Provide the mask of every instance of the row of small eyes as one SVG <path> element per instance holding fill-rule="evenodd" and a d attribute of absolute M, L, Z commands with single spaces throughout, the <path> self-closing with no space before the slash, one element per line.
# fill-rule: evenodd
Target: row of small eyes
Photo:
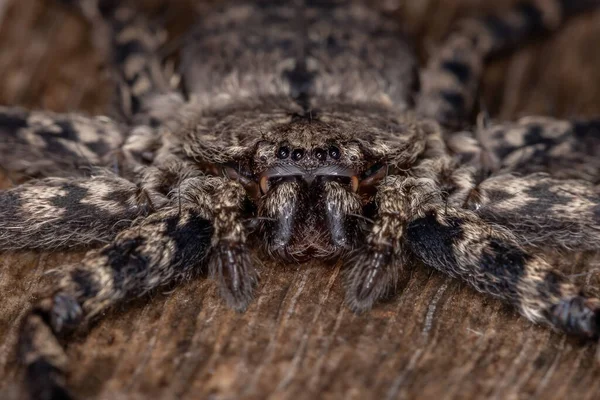
<path fill-rule="evenodd" d="M 338 160 L 342 154 L 340 150 L 337 146 L 333 145 L 326 149 L 320 148 L 316 148 L 313 150 L 313 154 L 316 159 L 320 161 L 326 161 L 328 154 L 333 160 Z M 277 151 L 277 157 L 280 159 L 286 159 L 291 156 L 294 161 L 299 161 L 304 157 L 306 152 L 305 149 L 299 148 L 291 150 L 289 147 L 284 145 L 280 147 Z"/>

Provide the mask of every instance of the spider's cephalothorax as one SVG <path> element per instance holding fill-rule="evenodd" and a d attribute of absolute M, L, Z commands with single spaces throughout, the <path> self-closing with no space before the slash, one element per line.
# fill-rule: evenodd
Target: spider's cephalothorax
<path fill-rule="evenodd" d="M 524 2 L 503 16 L 463 22 L 421 70 L 395 22 L 357 1 L 230 2 L 204 15 L 183 43 L 178 80 L 164 77 L 157 54 L 162 36 L 133 11 L 123 6 L 97 8 L 94 0 L 71 1 L 103 32 L 109 33 L 115 74 L 120 83 L 120 124 L 107 117 L 65 115 L 6 108 L 0 110 L 0 168 L 36 179 L 0 193 L 0 249 L 94 247 L 79 264 L 58 271 L 52 285 L 22 321 L 19 349 L 33 397 L 64 398 L 67 361 L 58 339 L 110 306 L 208 269 L 228 304 L 242 311 L 250 302 L 259 277 L 251 256 L 252 241 L 263 245 L 265 255 L 295 262 L 318 258 L 344 261 L 346 301 L 355 310 L 365 310 L 395 287 L 399 271 L 418 262 L 465 281 L 478 290 L 513 304 L 528 318 L 574 335 L 596 339 L 600 334 L 600 300 L 588 296 L 544 259 L 540 246 L 553 246 L 565 251 L 598 250 L 600 241 L 600 161 L 599 121 L 565 121 L 531 116 L 512 123 L 481 123 L 474 127 L 473 114 L 476 92 L 485 58 L 512 48 L 530 36 L 556 28 L 568 16 L 600 5 L 596 0 L 546 1 L 543 7 Z M 182 91 L 170 82 L 182 82 Z"/>
<path fill-rule="evenodd" d="M 358 144 L 350 142 L 341 132 L 333 132 L 316 112 L 311 116 L 290 115 L 289 120 L 274 128 L 270 139 L 264 138 L 257 144 L 250 163 L 259 194 L 256 200 L 260 229 L 264 237 L 268 253 L 279 255 L 285 259 L 302 260 L 313 257 L 329 258 L 339 256 L 341 251 L 349 248 L 356 242 L 357 224 L 353 217 L 349 222 L 341 212 L 340 208 L 347 208 L 357 214 L 361 213 L 362 204 L 358 194 L 359 176 L 364 172 L 365 157 Z"/>
<path fill-rule="evenodd" d="M 271 2 L 257 13 L 255 4 L 230 4 L 214 15 L 206 16 L 193 33 L 184 53 L 184 74 L 194 87 L 195 103 L 204 109 L 200 121 L 184 139 L 187 154 L 202 163 L 221 163 L 226 165 L 226 175 L 241 182 L 246 188 L 257 209 L 258 230 L 264 236 L 267 253 L 296 261 L 312 258 L 334 258 L 352 249 L 359 239 L 364 221 L 361 208 L 371 200 L 363 195 L 375 187 L 390 165 L 413 162 L 423 149 L 425 139 L 413 122 L 403 121 L 411 118 L 401 115 L 409 106 L 416 81 L 416 61 L 395 24 L 363 5 L 350 3 L 333 8 L 337 11 L 331 15 L 333 2 L 319 2 L 303 4 Z M 207 148 L 205 141 L 217 132 L 227 132 L 228 140 L 222 137 L 218 146 Z M 218 49 L 222 52 L 207 63 L 200 56 Z M 368 58 L 369 54 L 387 54 L 387 61 Z M 236 58 L 236 67 L 231 66 L 231 58 Z M 222 79 L 214 80 L 215 70 Z"/>
<path fill-rule="evenodd" d="M 373 214 L 363 215 L 363 209 L 372 202 L 376 186 L 387 174 L 394 173 L 399 168 L 409 169 L 426 148 L 426 138 L 423 129 L 413 117 L 394 113 L 390 108 L 369 104 L 336 108 L 334 105 L 299 114 L 292 109 L 275 116 L 267 112 L 249 120 L 244 113 L 240 116 L 234 113 L 229 116 L 244 121 L 244 129 L 236 139 L 243 140 L 246 150 L 221 162 L 223 174 L 244 187 L 251 206 L 245 208 L 247 214 L 256 217 L 256 230 L 266 246 L 267 253 L 298 262 L 310 258 L 334 258 L 354 249 L 366 230 L 365 223 Z M 196 137 L 206 137 L 215 127 L 202 125 L 202 131 L 196 128 L 185 139 L 186 143 L 196 143 Z M 187 155 L 204 163 L 207 158 L 202 143 L 188 149 Z M 217 151 L 220 159 L 227 149 Z M 356 128 L 361 129 L 357 136 Z"/>

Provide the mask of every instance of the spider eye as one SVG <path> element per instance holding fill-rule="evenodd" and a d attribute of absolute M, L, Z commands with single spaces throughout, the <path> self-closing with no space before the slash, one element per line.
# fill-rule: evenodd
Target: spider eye
<path fill-rule="evenodd" d="M 285 159 L 289 157 L 290 151 L 288 147 L 286 146 L 282 146 L 278 149 L 277 153 L 277 157 L 280 159 Z"/>
<path fill-rule="evenodd" d="M 304 149 L 295 149 L 292 154 L 292 156 L 293 160 L 298 161 L 304 157 Z"/>
<path fill-rule="evenodd" d="M 324 161 L 327 157 L 327 151 L 323 149 L 319 148 L 318 148 L 314 150 L 314 155 L 316 159 L 320 161 Z"/>
<path fill-rule="evenodd" d="M 333 159 L 337 160 L 340 158 L 341 154 L 340 150 L 337 146 L 333 145 L 329 147 L 329 154 Z"/>

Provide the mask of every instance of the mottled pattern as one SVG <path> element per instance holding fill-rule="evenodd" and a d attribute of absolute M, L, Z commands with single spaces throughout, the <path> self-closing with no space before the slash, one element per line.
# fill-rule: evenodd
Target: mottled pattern
<path fill-rule="evenodd" d="M 598 3 L 593 0 L 574 1 L 566 0 L 551 0 L 534 2 L 521 2 L 512 10 L 502 15 L 494 15 L 481 19 L 465 20 L 461 22 L 439 50 L 429 61 L 421 76 L 422 86 L 417 108 L 423 115 L 437 119 L 444 125 L 454 128 L 460 127 L 472 116 L 479 84 L 483 71 L 484 62 L 496 54 L 510 50 L 532 36 L 557 29 L 565 19 L 575 13 L 596 7 Z"/>
<path fill-rule="evenodd" d="M 68 398 L 64 385 L 63 377 L 68 366 L 56 337 L 64 336 L 78 326 L 121 300 L 141 295 L 157 287 L 187 278 L 198 273 L 197 267 L 205 256 L 210 240 L 211 227 L 208 221 L 190 209 L 165 208 L 133 227 L 122 231 L 112 243 L 98 250 L 89 252 L 79 265 L 55 273 L 59 276 L 47 291 L 51 295 L 35 306 L 23 322 L 19 351 L 27 369 L 28 388 L 33 398 L 48 399 Z"/>
<path fill-rule="evenodd" d="M 21 323 L 20 352 L 27 374 L 29 392 L 36 398 L 65 398 L 69 364 L 58 341 L 111 306 L 205 271 L 216 280 L 226 304 L 243 311 L 251 301 L 259 277 L 249 249 L 256 243 L 268 255 L 301 263 L 309 259 L 340 260 L 346 265 L 346 302 L 355 311 L 368 310 L 397 287 L 401 273 L 419 261 L 515 306 L 527 318 L 576 336 L 595 339 L 600 335 L 600 301 L 577 287 L 537 251 L 543 235 L 566 250 L 597 250 L 599 196 L 594 171 L 572 176 L 562 172 L 581 156 L 594 154 L 597 121 L 519 121 L 516 128 L 480 121 L 477 131 L 453 133 L 448 127 L 470 125 L 483 60 L 492 54 L 511 49 L 536 32 L 553 30 L 570 14 L 600 3 L 583 1 L 520 5 L 507 15 L 464 23 L 456 35 L 451 35 L 421 75 L 422 90 L 418 92 L 416 60 L 395 24 L 359 2 L 262 2 L 221 6 L 204 16 L 182 46 L 181 71 L 186 99 L 174 90 L 179 77 L 166 77 L 161 71 L 157 49 L 164 38 L 134 11 L 123 7 L 94 9 L 95 1 L 74 2 L 108 39 L 114 75 L 120 83 L 120 108 L 128 123 L 125 138 L 109 151 L 97 143 L 87 124 L 59 124 L 67 117 L 58 115 L 43 122 L 61 141 L 41 130 L 26 130 L 36 122 L 28 119 L 24 127 L 9 121 L 1 133 L 14 138 L 23 128 L 28 142 L 55 154 L 59 148 L 69 156 L 71 142 L 113 157 L 112 172 L 93 173 L 89 179 L 53 178 L 27 183 L 0 194 L 5 206 L 0 217 L 0 248 L 47 248 L 110 242 L 89 252 L 80 263 L 54 271 L 55 278 Z M 530 148 L 544 145 L 544 155 L 531 155 Z M 556 170 L 547 167 L 549 158 L 563 162 Z M 99 157 L 94 167 L 112 167 Z M 548 221 L 536 218 L 542 209 Z M 541 170 L 552 175 L 530 175 Z M 587 145 L 572 141 L 573 134 Z M 13 157 L 6 148 L 3 157 Z"/>
<path fill-rule="evenodd" d="M 127 129 L 107 117 L 87 117 L 79 114 L 61 115 L 48 112 L 35 111 L 31 112 L 23 109 L 0 107 L 0 155 L 0 168 L 16 172 L 28 177 L 90 175 L 93 169 L 100 166 L 111 167 L 116 163 L 116 150 L 122 145 Z"/>
<path fill-rule="evenodd" d="M 152 211 L 152 202 L 145 192 L 132 183 L 119 177 L 107 175 L 83 179 L 51 178 L 30 182 L 2 192 L 0 199 L 0 247 L 4 249 L 17 249 L 28 248 L 49 249 L 96 245 L 110 241 L 121 230 L 128 227 L 133 220 Z"/>
<path fill-rule="evenodd" d="M 514 123 L 496 124 L 483 128 L 479 135 L 483 138 L 486 148 L 499 160 L 498 167 L 505 172 L 517 171 L 523 174 L 539 172 L 549 172 L 555 177 L 563 179 L 576 178 L 596 183 L 600 183 L 600 128 L 600 120 L 583 120 L 567 121 L 544 117 L 525 117 Z"/>
<path fill-rule="evenodd" d="M 544 174 L 533 174 L 523 177 L 516 177 L 509 175 L 502 175 L 488 179 L 478 186 L 469 199 L 468 206 L 484 219 L 506 227 L 519 236 L 521 242 L 540 247 L 549 245 L 555 248 L 562 247 L 568 250 L 597 250 L 600 237 L 600 205 L 598 201 L 600 194 L 600 188 L 584 181 L 576 180 L 559 180 Z"/>
<path fill-rule="evenodd" d="M 189 85 L 190 95 L 203 107 L 225 105 L 247 98 L 251 101 L 257 97 L 290 96 L 305 109 L 318 109 L 334 101 L 353 102 L 366 100 L 407 109 L 412 101 L 411 95 L 417 82 L 416 61 L 395 22 L 383 17 L 375 10 L 367 9 L 360 2 L 328 1 L 258 1 L 254 4 L 226 1 L 220 10 L 203 18 L 193 32 L 183 52 L 183 78 Z M 312 99 L 321 95 L 324 99 Z"/>

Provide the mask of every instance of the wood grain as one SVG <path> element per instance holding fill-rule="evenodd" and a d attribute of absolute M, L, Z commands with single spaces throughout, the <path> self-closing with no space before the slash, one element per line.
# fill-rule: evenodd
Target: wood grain
<path fill-rule="evenodd" d="M 505 305 L 476 293 L 464 285 L 420 266 L 409 266 L 397 295 L 365 315 L 355 315 L 342 304 L 341 265 L 304 264 L 288 266 L 262 260 L 261 284 L 255 300 L 245 314 L 236 313 L 224 307 L 211 280 L 198 279 L 111 310 L 68 345 L 68 352 L 73 368 L 70 385 L 81 398 L 114 399 L 339 399 L 418 399 L 594 399 L 600 397 L 600 369 L 595 360 L 596 344 L 585 344 L 530 324 Z M 91 48 L 91 31 L 82 21 L 47 0 L 20 0 L 8 5 L 0 31 L 0 103 L 60 111 L 81 110 L 96 114 L 105 111 L 111 93 L 100 55 Z M 551 39 L 533 43 L 509 57 L 491 64 L 481 97 L 494 116 L 505 119 L 527 114 L 549 114 L 557 116 L 600 115 L 600 13 L 575 19 L 562 32 Z M 0 399 L 20 399 L 24 397 L 14 350 L 18 321 L 30 303 L 43 271 L 79 261 L 81 254 L 0 253 Z M 416 37 L 420 54 L 424 59 L 458 17 L 506 8 L 512 1 L 461 0 L 453 2 L 433 1 L 389 1 L 408 31 Z M 600 256 L 592 254 L 569 256 L 551 254 L 564 271 L 572 275 L 588 289 L 600 287 Z M 191 21 L 190 2 L 173 2 L 163 15 L 174 31 L 180 32 Z M 146 1 L 148 8 L 156 11 L 155 1 Z"/>

